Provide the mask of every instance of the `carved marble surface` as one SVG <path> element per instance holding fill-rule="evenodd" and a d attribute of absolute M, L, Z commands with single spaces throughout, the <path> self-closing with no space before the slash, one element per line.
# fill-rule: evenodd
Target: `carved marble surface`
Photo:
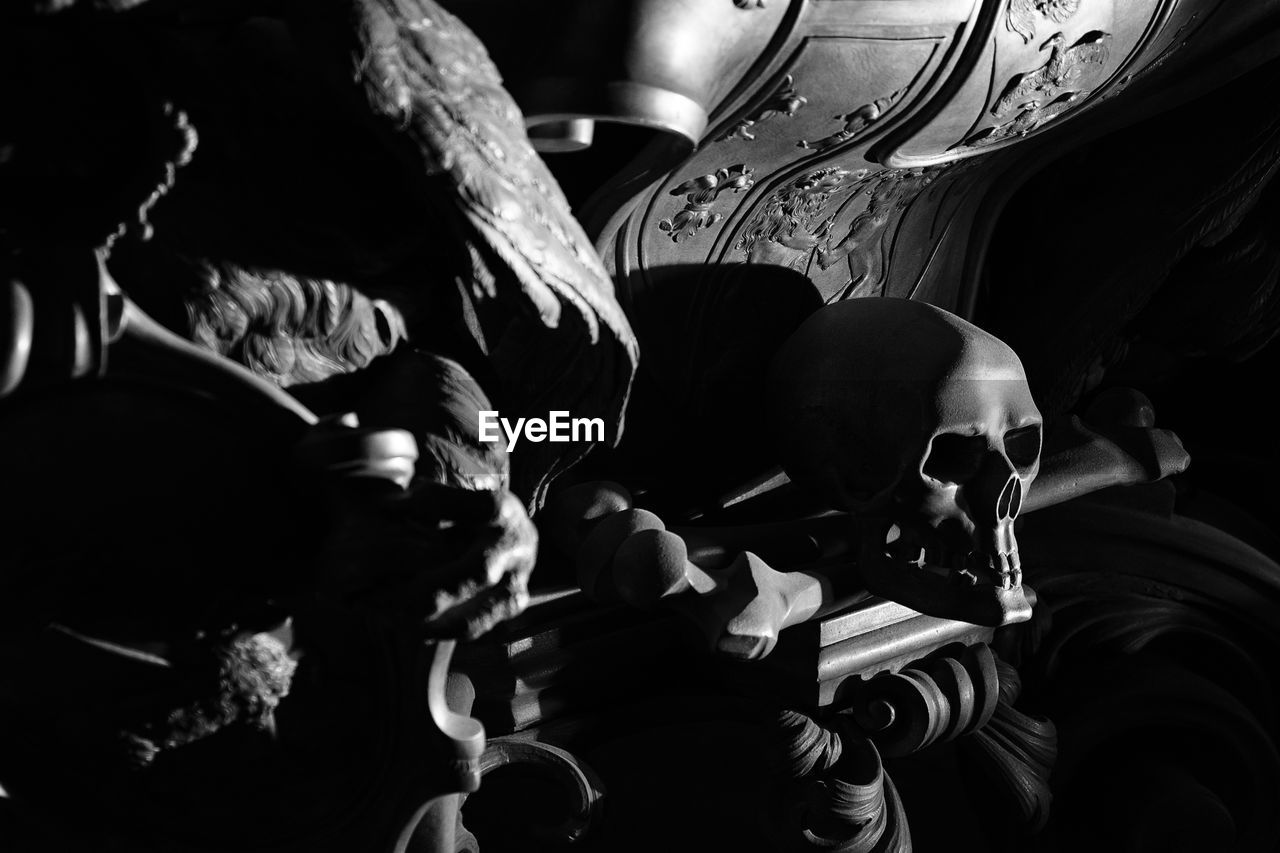
<path fill-rule="evenodd" d="M 656 145 L 641 151 L 624 179 L 589 204 L 592 234 L 637 322 L 640 339 L 692 339 L 713 348 L 727 321 L 705 292 L 734 286 L 741 271 L 776 271 L 779 287 L 812 288 L 823 301 L 888 295 L 917 298 L 971 317 L 989 222 L 998 215 L 1002 192 L 1035 166 L 1033 151 L 1051 151 L 1092 126 L 1111 129 L 1125 124 L 1121 95 L 1131 84 L 1170 70 L 1213 18 L 1217 2 L 1188 0 L 1013 0 L 1009 2 L 797 2 L 787 4 L 769 48 L 718 105 L 708 105 L 708 125 L 693 152 Z M 797 695 L 816 705 L 847 707 L 886 757 L 981 728 L 958 751 L 996 775 L 996 788 L 981 791 L 1006 842 L 1000 849 L 1027 849 L 1024 834 L 1044 825 L 1052 796 L 1056 724 L 1014 707 L 1022 683 L 1013 668 L 987 660 L 990 678 L 979 679 L 957 659 L 895 660 L 891 673 L 866 682 L 813 681 L 805 655 L 779 662 L 781 675 L 805 680 Z M 797 724 L 792 754 L 815 760 L 791 781 L 825 786 L 787 816 L 809 818 L 827 808 L 847 850 L 910 849 L 896 794 L 887 791 L 878 759 L 867 761 L 855 796 L 852 779 L 835 772 L 838 730 L 814 718 L 815 726 Z M 541 716 L 556 698 L 549 689 L 526 707 L 512 701 L 510 726 L 532 737 L 570 743 L 591 723 Z M 655 357 L 656 347 L 647 352 L 671 418 L 685 415 L 671 372 L 695 374 L 697 358 Z M 853 804 L 895 823 L 894 840 L 879 848 L 886 824 L 869 818 L 860 833 L 838 823 Z M 870 645 L 861 637 L 850 646 L 818 653 L 817 660 L 851 662 Z M 1049 226 L 1038 251 L 1046 264 L 1073 247 L 1056 244 Z M 809 845 L 827 844 L 833 837 L 814 830 L 804 837 Z M 952 707 L 937 697 L 953 693 L 968 699 Z M 683 719 L 689 706 L 680 698 L 672 702 Z M 898 692 L 889 706 L 875 691 Z M 688 303 L 669 297 L 672 291 L 689 293 Z M 669 624 L 653 629 L 669 643 Z M 1046 222 L 1052 223 L 1052 200 L 1046 200 Z M 1027 633 L 1049 630 L 1037 622 Z"/>
<path fill-rule="evenodd" d="M 714 110 L 700 148 L 677 162 L 612 219 L 596 211 L 592 233 L 630 300 L 641 300 L 676 267 L 748 262 L 784 265 L 811 278 L 824 300 L 873 295 L 915 296 L 966 314 L 973 300 L 972 282 L 941 273 L 973 264 L 967 248 L 981 201 L 975 187 L 989 183 L 1004 161 L 989 155 L 1073 123 L 1144 75 L 1164 66 L 1213 16 L 1219 3 L 1166 0 L 1017 0 L 1013 2 L 859 3 L 791 2 L 771 46 L 739 89 Z M 705 212 L 683 188 L 709 183 L 733 168 L 752 177 L 719 196 Z M 688 197 L 692 210 L 674 204 L 671 197 Z"/>
<path fill-rule="evenodd" d="M 658 134 L 596 204 L 590 235 L 613 268 L 603 269 L 523 136 L 515 103 L 500 92 L 480 47 L 430 16 L 398 20 L 412 2 L 364 3 L 376 16 L 367 22 L 367 62 L 334 57 L 339 78 L 356 65 L 385 133 L 441 142 L 441 150 L 416 162 L 426 187 L 452 180 L 459 192 L 457 215 L 486 239 L 474 241 L 457 274 L 479 302 L 518 281 L 517 317 L 539 317 L 548 328 L 619 346 L 615 371 L 587 366 L 582 376 L 600 382 L 604 396 L 593 400 L 619 422 L 635 353 L 626 318 L 609 291 L 606 271 L 616 274 L 627 305 L 642 319 L 650 295 L 668 284 L 702 283 L 698 275 L 735 285 L 743 280 L 811 290 L 819 301 L 903 295 L 969 314 L 978 284 L 987 225 L 999 213 L 1001 181 L 1013 186 L 1035 159 L 1025 151 L 1048 151 L 1116 103 L 1102 126 L 1122 124 L 1125 90 L 1176 67 L 1217 15 L 1214 0 L 862 0 L 736 0 L 694 5 L 680 0 L 590 0 L 558 6 L 579 15 L 550 16 L 542 5 L 497 2 L 475 4 L 497 52 L 535 125 L 616 120 Z M 1128 518 L 1105 509 L 1064 516 L 1039 531 L 1047 553 L 1088 567 L 1051 567 L 1043 576 L 1060 601 L 1049 606 L 1066 627 L 1054 636 L 1044 624 L 1027 623 L 1050 638 L 1040 659 L 1030 650 L 1023 662 L 1041 669 L 1040 697 L 1059 663 L 1058 647 L 1077 647 L 1120 670 L 1124 714 L 1108 716 L 1106 732 L 1138 732 L 1152 709 L 1171 709 L 1169 720 L 1192 731 L 1207 696 L 1222 723 L 1213 743 L 1216 752 L 1247 768 L 1248 810 L 1237 808 L 1232 790 L 1212 791 L 1183 766 L 1168 775 L 1160 765 L 1117 776 L 1107 806 L 1156 777 L 1157 788 L 1239 819 L 1241 835 L 1262 851 L 1280 835 L 1274 811 L 1264 808 L 1280 787 L 1268 709 L 1246 708 L 1251 683 L 1268 682 L 1249 668 L 1252 649 L 1273 650 L 1277 568 L 1230 538 L 1188 528 L 1173 518 Z M 1006 811 L 1012 800 L 1017 831 L 1044 823 L 1057 729 L 1013 707 L 1021 685 L 1017 671 L 999 664 L 982 642 L 1016 643 L 966 622 L 916 614 L 892 623 L 893 633 L 847 636 L 782 662 L 782 675 L 803 680 L 800 704 L 850 711 L 856 725 L 788 712 L 762 728 L 784 730 L 791 759 L 803 759 L 784 781 L 784 814 L 761 810 L 765 822 L 795 830 L 787 839 L 816 848 L 908 850 L 906 810 L 879 756 L 900 757 L 963 735 L 979 761 L 994 766 L 1001 789 L 980 794 Z M 676 733 L 655 738 L 676 757 L 660 769 L 665 777 L 698 778 L 691 754 L 708 763 L 706 742 L 682 741 L 698 711 L 679 692 L 727 692 L 704 678 L 672 683 L 688 659 L 661 617 L 635 620 L 596 608 L 598 635 L 570 628 L 553 639 L 586 639 L 585 666 L 558 646 L 534 668 L 475 670 L 491 711 L 496 700 L 513 731 L 560 724 L 559 731 L 530 731 L 527 736 L 571 739 L 592 724 L 583 707 L 609 689 L 616 706 L 605 724 L 614 728 L 623 712 L 638 718 L 636 694 L 666 703 Z M 338 631 L 332 647 L 353 658 L 351 671 L 386 679 L 427 666 L 431 672 L 403 702 L 368 689 L 332 691 L 368 699 L 396 719 L 428 721 L 459 747 L 441 766 L 458 777 L 439 789 L 454 792 L 475 785 L 478 773 L 529 759 L 570 773 L 577 808 L 558 840 L 577 841 L 599 822 L 604 787 L 567 752 L 511 738 L 478 759 L 480 728 L 452 707 L 445 680 L 451 643 L 436 644 L 434 660 L 420 660 L 419 639 L 406 633 L 407 655 L 390 648 L 361 654 L 362 645 Z M 473 605 L 465 634 L 473 634 L 521 605 L 533 556 L 533 530 L 515 498 L 503 496 L 494 519 L 483 515 L 484 536 L 501 542 L 462 567 L 491 584 L 501 573 L 482 564 L 487 559 L 513 567 L 493 596 L 472 581 L 462 587 L 468 595 L 480 588 L 494 612 Z M 826 629 L 813 582 L 793 596 L 779 593 L 764 632 L 728 633 L 719 597 L 702 623 L 760 648 L 795 628 Z M 1155 640 L 1184 632 L 1200 643 L 1239 632 L 1238 649 L 1217 657 L 1234 665 L 1188 677 L 1183 671 L 1144 680 L 1163 656 Z M 711 300 L 684 312 L 653 312 L 666 335 L 710 336 L 726 323 Z M 395 771 L 416 784 L 426 750 L 415 734 L 402 744 L 383 738 L 382 751 L 352 748 L 364 760 L 393 755 Z M 383 551 L 369 552 L 365 538 L 386 550 L 397 543 L 376 514 L 367 526 L 335 525 L 377 569 L 387 564 Z M 534 353 L 554 358 L 541 337 L 500 347 L 499 375 L 524 368 Z M 749 559 L 724 575 L 757 592 L 778 579 Z M 1076 249 L 1046 228 L 1028 237 L 1045 263 Z M 522 57 L 554 65 L 547 75 L 510 57 L 500 29 L 516 31 Z M 488 651 L 513 660 L 535 644 L 507 643 L 473 647 L 473 664 Z M 1087 708 L 1086 721 L 1105 716 L 1083 690 L 1068 690 L 1060 708 Z M 717 730 L 731 728 L 740 703 L 723 702 L 706 716 Z M 1133 576 L 1119 585 L 1095 572 L 1118 554 L 1131 558 L 1113 564 Z M 25 675 L 57 676 L 58 668 L 38 658 L 10 682 L 23 687 Z M 405 451 L 372 460 L 408 481 Z M 356 703 L 345 715 L 381 735 L 385 727 Z M 727 335 L 727 349 L 765 351 L 772 339 L 739 340 Z M 43 455 L 29 454 L 23 460 L 32 481 L 47 478 Z M 764 315 L 777 303 L 747 301 L 741 314 Z M 393 799 L 374 788 L 363 800 L 398 809 Z M 557 678 L 572 668 L 572 692 L 556 696 Z M 1093 781 L 1074 756 L 1066 777 Z M 383 821 L 389 826 L 415 826 L 419 812 Z M 677 361 L 679 369 L 698 379 L 705 363 Z M 654 666 L 632 671 L 617 663 L 647 657 Z M 1107 539 L 1115 552 L 1091 554 L 1089 542 Z M 1068 719 L 1066 731 L 1089 738 L 1089 726 Z M 457 605 L 447 594 L 421 596 L 435 606 Z M 739 782 L 766 775 L 743 761 Z M 125 344 L 146 328 L 131 314 Z M 28 423 L 32 447 L 46 440 L 38 423 Z M 649 400 L 665 416 L 682 413 L 677 405 Z M 620 546 L 607 552 L 620 563 L 637 555 Z M 969 646 L 925 659 L 954 639 Z M 422 96 L 438 72 L 449 86 Z M 344 791 L 302 768 L 310 784 Z M 323 662 L 324 643 L 309 642 L 308 653 Z M 483 79 L 454 79 L 466 70 L 484 70 Z M 299 820 L 308 833 L 324 825 L 320 820 Z M 60 766 L 35 753 L 32 766 Z M 97 332 L 110 339 L 119 330 L 105 323 Z M 646 14 L 647 27 L 632 26 L 634 14 Z M 0 146 L 0 165 L 11 158 L 12 148 Z M 726 579 L 714 592 L 740 591 Z M 1187 553 L 1169 558 L 1171 540 Z M 369 776 L 396 781 L 383 767 Z M 0 788 L 0 819 L 10 797 Z M 628 778 L 638 759 L 612 778 Z M 730 374 L 734 362 L 708 367 Z M 541 394 L 544 376 L 527 383 Z M 661 753 L 640 746 L 630 756 Z M 341 421 L 340 438 L 357 423 Z M 334 739 L 312 735 L 328 750 Z M 628 722 L 644 729 L 654 717 Z M 463 324 L 481 323 L 473 309 Z M 471 119 L 455 115 L 470 103 Z M 766 683 L 771 702 L 782 695 Z M 504 133 L 520 143 L 503 146 Z M 1129 619 L 1135 606 L 1146 618 Z M 745 799 L 731 803 L 739 816 Z M 0 388 L 11 386 L 0 369 Z M 272 798 L 253 798 L 270 809 Z"/>

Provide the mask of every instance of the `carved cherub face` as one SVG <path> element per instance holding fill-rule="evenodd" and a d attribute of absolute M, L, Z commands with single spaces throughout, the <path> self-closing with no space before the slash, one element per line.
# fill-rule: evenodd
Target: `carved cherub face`
<path fill-rule="evenodd" d="M 933 615 L 992 625 L 1021 621 L 1030 615 L 1013 526 L 1025 493 L 1038 471 L 1043 420 L 1030 394 L 1021 362 L 1007 345 L 962 319 L 925 303 L 896 299 L 856 299 L 825 307 L 806 322 L 775 357 L 768 388 L 782 462 L 794 482 L 821 490 L 833 506 L 855 513 L 863 527 L 859 569 L 869 590 Z"/>

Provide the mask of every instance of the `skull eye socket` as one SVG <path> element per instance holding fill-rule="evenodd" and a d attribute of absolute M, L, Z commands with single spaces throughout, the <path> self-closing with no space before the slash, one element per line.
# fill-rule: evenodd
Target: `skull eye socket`
<path fill-rule="evenodd" d="M 1039 456 L 1041 448 L 1041 431 L 1039 425 L 1033 425 L 1011 430 L 1006 433 L 1004 439 L 1004 448 L 1009 461 L 1013 464 L 1020 474 L 1024 475 L 1035 463 Z"/>
<path fill-rule="evenodd" d="M 923 473 L 927 476 L 943 482 L 960 483 L 970 480 L 978 473 L 984 456 L 987 451 L 987 439 L 980 435 L 971 436 L 952 433 L 944 433 L 934 437 L 929 453 L 922 468 Z"/>

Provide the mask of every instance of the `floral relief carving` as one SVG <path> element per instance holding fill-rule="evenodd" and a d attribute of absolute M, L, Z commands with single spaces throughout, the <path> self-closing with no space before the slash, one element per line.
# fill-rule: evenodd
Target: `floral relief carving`
<path fill-rule="evenodd" d="M 668 193 L 673 196 L 685 196 L 685 207 L 671 217 L 661 220 L 658 225 L 659 230 L 669 234 L 673 242 L 679 242 L 682 237 L 692 236 L 702 229 L 715 224 L 723 218 L 722 214 L 713 210 L 719 196 L 726 191 L 739 193 L 749 189 L 754 185 L 753 170 L 741 163 L 718 170 L 714 173 L 683 182 Z"/>
<path fill-rule="evenodd" d="M 1006 28 L 1022 37 L 1024 43 L 1028 43 L 1036 37 L 1036 23 L 1038 16 L 1047 19 L 1056 24 L 1063 23 L 1075 14 L 1079 8 L 1081 0 L 1011 0 L 1006 16 Z"/>
<path fill-rule="evenodd" d="M 773 95 L 752 115 L 743 119 L 714 140 L 718 142 L 736 139 L 752 141 L 756 138 L 751 128 L 765 121 L 778 116 L 793 117 L 799 109 L 807 103 L 807 99 L 798 93 L 795 87 L 792 75 L 788 74 L 781 82 Z"/>

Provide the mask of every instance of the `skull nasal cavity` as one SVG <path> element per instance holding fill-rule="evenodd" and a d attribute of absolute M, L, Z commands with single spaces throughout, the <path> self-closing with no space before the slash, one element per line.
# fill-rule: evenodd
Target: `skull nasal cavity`
<path fill-rule="evenodd" d="M 1022 498 L 1022 488 L 1020 480 L 1016 477 L 1010 479 L 1005 485 L 1001 492 L 997 502 L 997 518 L 1016 518 L 1020 510 Z"/>

